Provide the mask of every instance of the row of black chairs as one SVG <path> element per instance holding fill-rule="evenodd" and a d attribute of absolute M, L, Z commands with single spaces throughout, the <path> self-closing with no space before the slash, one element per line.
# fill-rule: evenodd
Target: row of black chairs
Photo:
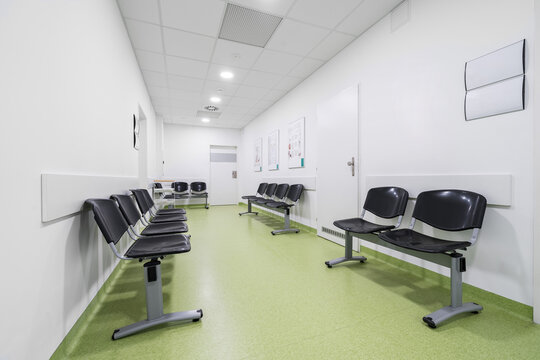
<path fill-rule="evenodd" d="M 96 222 L 109 246 L 117 257 L 122 260 L 133 260 L 137 259 L 141 262 L 148 260 L 144 265 L 144 274 L 146 294 L 147 319 L 115 330 L 112 335 L 113 340 L 119 339 L 157 325 L 170 322 L 181 321 L 198 321 L 203 317 L 202 309 L 163 314 L 163 300 L 160 262 L 165 256 L 187 252 L 191 251 L 190 235 L 185 234 L 188 230 L 186 223 L 187 217 L 184 209 L 158 209 L 149 193 L 146 189 L 134 189 L 130 191 L 135 199 L 130 195 L 121 194 L 113 195 L 108 199 L 89 199 L 85 201 L 92 209 Z M 116 246 L 126 232 L 133 241 L 123 256 Z M 139 233 L 136 228 L 139 221 L 145 228 Z"/>
<path fill-rule="evenodd" d="M 301 184 L 290 185 L 285 183 L 281 184 L 273 183 L 261 183 L 258 188 L 256 195 L 252 195 L 242 196 L 242 199 L 248 200 L 248 211 L 246 212 L 239 213 L 240 216 L 246 214 L 253 214 L 258 215 L 258 212 L 252 211 L 252 206 L 253 204 L 282 212 L 284 215 L 284 227 L 281 229 L 271 231 L 272 235 L 287 233 L 292 232 L 298 233 L 300 229 L 290 228 L 290 209 L 298 203 L 305 187 Z"/>
<path fill-rule="evenodd" d="M 334 222 L 335 226 L 345 231 L 345 256 L 324 263 L 330 268 L 345 261 L 356 261 L 365 262 L 366 258 L 362 256 L 352 256 L 352 236 L 361 236 L 364 240 L 448 267 L 451 272 L 451 305 L 443 308 L 423 317 L 423 321 L 430 327 L 434 328 L 443 321 L 462 313 L 477 313 L 484 308 L 473 302 L 462 303 L 462 272 L 466 272 L 466 264 L 464 255 L 456 250 L 465 250 L 476 242 L 482 225 L 487 203 L 485 196 L 470 191 L 460 190 L 433 190 L 420 193 L 417 197 L 409 227 L 404 229 L 398 229 L 406 209 L 409 195 L 407 191 L 398 187 L 378 187 L 368 191 L 360 218 L 341 219 Z M 472 230 L 470 241 L 452 241 L 429 236 L 414 230 L 415 222 L 418 220 L 436 229 L 447 231 L 459 231 Z M 398 217 L 396 225 L 380 225 L 363 219 L 367 210 L 377 217 L 389 219 Z M 377 236 L 365 236 L 372 233 Z"/>
<path fill-rule="evenodd" d="M 173 189 L 173 193 L 164 195 L 164 199 L 168 200 L 172 200 L 194 198 L 205 198 L 205 208 L 208 209 L 208 197 L 207 186 L 205 182 L 191 182 L 188 186 L 188 182 L 171 182 L 171 188 Z M 162 184 L 158 182 L 154 183 L 154 188 L 159 189 L 163 188 Z"/>

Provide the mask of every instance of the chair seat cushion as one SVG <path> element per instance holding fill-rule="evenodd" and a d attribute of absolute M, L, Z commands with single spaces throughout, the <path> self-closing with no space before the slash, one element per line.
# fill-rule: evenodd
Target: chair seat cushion
<path fill-rule="evenodd" d="M 273 208 L 286 208 L 294 206 L 293 204 L 289 204 L 284 202 L 274 201 L 269 202 L 265 203 L 266 206 Z"/>
<path fill-rule="evenodd" d="M 187 221 L 187 217 L 183 214 L 172 214 L 168 215 L 159 215 L 152 218 L 151 222 L 154 223 L 176 222 L 180 222 Z"/>
<path fill-rule="evenodd" d="M 390 231 L 379 234 L 379 238 L 390 243 L 401 247 L 423 252 L 432 253 L 443 253 L 459 249 L 464 249 L 472 244 L 467 241 L 452 241 L 435 238 L 416 232 L 410 229 L 398 229 L 400 230 Z"/>
<path fill-rule="evenodd" d="M 161 223 L 151 224 L 144 229 L 141 233 L 142 236 L 160 235 L 178 233 L 183 233 L 188 231 L 187 223 L 182 222 L 171 222 L 167 223 Z"/>
<path fill-rule="evenodd" d="M 258 198 L 258 196 L 254 195 L 245 195 L 247 196 L 242 196 L 242 199 L 253 200 Z"/>
<path fill-rule="evenodd" d="M 174 208 L 168 209 L 159 209 L 157 212 L 158 215 L 173 214 L 186 214 L 186 210 L 181 208 Z"/>
<path fill-rule="evenodd" d="M 133 258 L 137 258 L 159 256 L 188 252 L 191 249 L 190 244 L 189 237 L 185 235 L 178 234 L 174 235 L 168 235 L 150 236 L 142 237 L 135 241 L 131 247 L 126 251 L 125 256 Z"/>
<path fill-rule="evenodd" d="M 274 201 L 276 200 L 268 199 L 261 198 L 254 201 L 254 202 L 258 204 L 264 204 L 272 202 L 276 202 Z"/>
<path fill-rule="evenodd" d="M 346 219 L 334 221 L 334 225 L 339 228 L 348 231 L 361 234 L 365 234 L 393 229 L 395 227 L 392 225 L 381 225 L 369 222 L 361 218 L 349 218 L 351 219 Z"/>

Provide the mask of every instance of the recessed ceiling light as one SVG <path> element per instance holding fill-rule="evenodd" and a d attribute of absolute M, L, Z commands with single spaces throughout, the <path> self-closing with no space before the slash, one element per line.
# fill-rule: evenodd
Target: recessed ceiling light
<path fill-rule="evenodd" d="M 203 118 L 200 120 L 204 123 L 209 123 L 210 121 L 210 119 L 208 118 Z"/>
<path fill-rule="evenodd" d="M 228 71 L 224 71 L 220 73 L 220 76 L 224 79 L 231 79 L 235 76 L 234 75 L 232 72 Z"/>
<path fill-rule="evenodd" d="M 221 102 L 221 98 L 214 96 L 215 97 L 211 97 L 210 100 L 212 102 L 217 103 Z"/>

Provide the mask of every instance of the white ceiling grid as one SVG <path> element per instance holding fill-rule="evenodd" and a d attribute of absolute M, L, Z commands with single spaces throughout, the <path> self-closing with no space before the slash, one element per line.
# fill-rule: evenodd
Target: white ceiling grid
<path fill-rule="evenodd" d="M 398 5 L 403 0 L 173 0 L 117 0 L 122 14 L 155 110 L 168 123 L 235 128 L 241 128 L 277 101 L 376 22 Z M 283 18 L 264 47 L 255 46 L 218 38 L 228 3 Z M 196 114 L 208 105 L 216 105 L 221 115 L 204 125 Z M 220 78 L 221 71 L 230 71 L 234 73 L 234 78 L 227 80 Z M 222 99 L 221 103 L 212 104 L 209 99 L 215 95 Z"/>

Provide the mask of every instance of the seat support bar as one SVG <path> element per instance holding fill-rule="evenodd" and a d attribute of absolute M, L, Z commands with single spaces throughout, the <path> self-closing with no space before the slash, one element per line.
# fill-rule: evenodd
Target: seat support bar
<path fill-rule="evenodd" d="M 114 331 L 112 337 L 113 341 L 133 334 L 154 326 L 165 323 L 176 321 L 197 321 L 202 318 L 203 314 L 201 309 L 178 312 L 173 313 L 163 314 L 163 301 L 162 286 L 160 262 L 156 259 L 152 260 L 144 264 L 144 272 L 146 295 L 147 319 L 123 327 Z"/>
<path fill-rule="evenodd" d="M 324 262 L 330 268 L 335 265 L 345 262 L 350 261 L 359 261 L 363 263 L 367 260 L 364 256 L 352 256 L 353 246 L 353 235 L 349 231 L 345 231 L 345 256 L 341 257 L 331 260 Z"/>
<path fill-rule="evenodd" d="M 258 215 L 258 212 L 253 212 L 252 209 L 252 204 L 251 200 L 248 199 L 248 211 L 246 212 L 242 212 L 238 214 L 241 216 L 245 214 L 253 214 Z"/>
<path fill-rule="evenodd" d="M 290 233 L 292 232 L 297 233 L 301 230 L 295 228 L 291 228 L 290 225 L 290 209 L 286 208 L 284 212 L 284 228 L 282 229 L 275 230 L 271 231 L 272 235 L 276 235 L 286 233 Z"/>

